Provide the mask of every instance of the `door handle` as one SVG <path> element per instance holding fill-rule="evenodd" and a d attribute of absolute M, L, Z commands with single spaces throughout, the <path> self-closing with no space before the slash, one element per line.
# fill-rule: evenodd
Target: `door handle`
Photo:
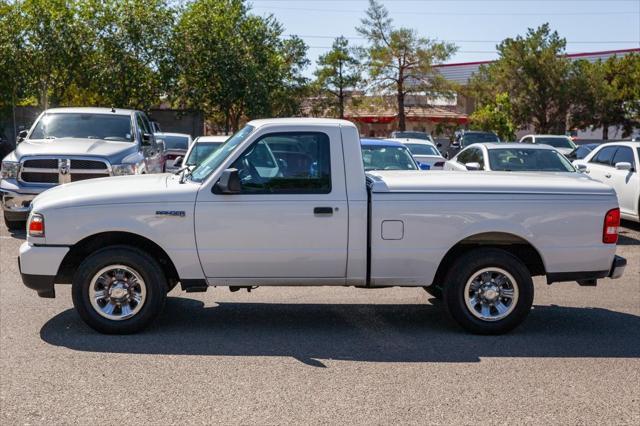
<path fill-rule="evenodd" d="M 333 208 L 331 207 L 315 207 L 314 210 L 314 214 L 317 215 L 332 215 L 333 213 Z"/>
<path fill-rule="evenodd" d="M 610 173 L 606 173 L 608 174 L 605 174 L 606 179 L 607 178 L 611 178 L 611 174 Z"/>

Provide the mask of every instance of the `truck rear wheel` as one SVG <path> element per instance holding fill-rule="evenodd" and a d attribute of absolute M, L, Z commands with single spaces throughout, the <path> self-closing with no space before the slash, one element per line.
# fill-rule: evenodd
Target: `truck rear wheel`
<path fill-rule="evenodd" d="M 166 279 L 159 264 L 146 253 L 128 246 L 111 246 L 93 253 L 81 263 L 74 276 L 72 286 L 73 303 L 79 315 L 87 325 L 99 332 L 107 334 L 130 334 L 141 330 L 150 324 L 161 312 L 165 302 L 167 289 Z"/>
<path fill-rule="evenodd" d="M 502 249 L 475 249 L 457 259 L 449 270 L 444 288 L 444 299 L 448 310 L 453 319 L 468 331 L 480 334 L 500 334 L 508 332 L 520 324 L 527 316 L 532 306 L 534 293 L 533 282 L 528 270 L 522 261 Z"/>

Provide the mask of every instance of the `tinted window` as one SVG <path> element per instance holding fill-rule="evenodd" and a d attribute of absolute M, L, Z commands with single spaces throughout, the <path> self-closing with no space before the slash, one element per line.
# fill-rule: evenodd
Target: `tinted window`
<path fill-rule="evenodd" d="M 532 143 L 533 141 L 531 137 L 525 137 L 524 139 L 523 137 L 522 143 Z"/>
<path fill-rule="evenodd" d="M 404 147 L 370 145 L 362 145 L 362 154 L 365 171 L 376 170 L 417 170 L 417 167 L 409 151 Z"/>
<path fill-rule="evenodd" d="M 618 147 L 612 146 L 602 148 L 598 153 L 597 151 L 596 155 L 589 161 L 592 163 L 606 165 L 611 165 L 611 162 L 617 148 Z"/>
<path fill-rule="evenodd" d="M 536 143 L 545 144 L 557 148 L 576 148 L 572 141 L 568 138 L 560 138 L 540 137 L 536 137 Z"/>
<path fill-rule="evenodd" d="M 37 123 L 30 137 L 32 139 L 78 138 L 83 138 L 102 139 L 120 141 L 133 141 L 130 116 L 126 115 L 81 113 L 55 113 L 44 115 Z"/>
<path fill-rule="evenodd" d="M 596 146 L 588 145 L 582 145 L 577 148 L 575 152 L 575 158 L 578 159 L 582 159 L 586 157 L 595 147 Z"/>
<path fill-rule="evenodd" d="M 613 158 L 612 164 L 614 165 L 621 162 L 627 162 L 631 164 L 633 169 L 635 165 L 635 161 L 632 149 L 628 147 L 622 146 L 617 149 L 617 150 Z"/>
<path fill-rule="evenodd" d="M 169 136 L 165 135 L 165 136 L 158 137 L 164 140 L 166 149 L 181 149 L 185 150 L 188 149 L 188 138 L 181 136 Z"/>
<path fill-rule="evenodd" d="M 198 165 L 206 158 L 214 152 L 218 147 L 222 145 L 222 141 L 218 143 L 198 143 L 194 146 L 185 162 L 185 165 Z"/>
<path fill-rule="evenodd" d="M 330 140 L 326 134 L 317 132 L 301 132 L 297 133 L 273 134 L 264 136 L 254 143 L 234 162 L 233 167 L 238 169 L 242 185 L 242 193 L 259 194 L 302 194 L 331 193 Z M 298 142 L 302 152 L 284 151 L 272 151 L 270 147 L 270 141 L 278 140 L 283 137 Z"/>
<path fill-rule="evenodd" d="M 490 149 L 488 153 L 491 170 L 498 171 L 538 171 L 561 172 L 571 172 L 576 171 L 565 157 L 555 150 L 537 149 L 530 149 L 526 148 L 520 149 L 511 148 L 507 149 Z"/>
<path fill-rule="evenodd" d="M 412 144 L 408 143 L 404 145 L 409 148 L 409 149 L 413 155 L 423 155 L 440 156 L 440 154 L 436 148 L 430 145 L 424 144 Z"/>
<path fill-rule="evenodd" d="M 477 148 L 473 148 L 469 150 L 471 154 L 468 161 L 466 162 L 474 162 L 479 164 L 481 169 L 484 169 L 484 165 L 483 156 L 482 150 Z"/>
<path fill-rule="evenodd" d="M 463 135 L 462 140 L 462 146 L 466 146 L 470 145 L 474 143 L 491 142 L 500 142 L 499 138 L 495 134 L 489 133 L 468 133 Z"/>
<path fill-rule="evenodd" d="M 471 149 L 468 149 L 463 151 L 456 157 L 456 161 L 462 164 L 465 164 L 472 161 L 470 159 L 472 155 Z"/>

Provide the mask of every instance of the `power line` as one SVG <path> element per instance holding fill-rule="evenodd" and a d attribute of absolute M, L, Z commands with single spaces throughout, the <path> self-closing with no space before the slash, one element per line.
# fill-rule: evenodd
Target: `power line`
<path fill-rule="evenodd" d="M 590 41 L 582 40 L 580 41 L 567 41 L 567 44 L 640 44 L 640 40 L 596 40 Z M 504 40 L 491 40 L 447 39 L 437 39 L 438 41 L 458 43 L 499 43 Z M 288 36 L 297 36 L 306 39 L 306 38 L 319 39 L 335 39 L 340 36 L 311 35 L 293 34 L 288 34 Z M 366 37 L 356 36 L 341 36 L 349 40 L 366 40 Z"/>

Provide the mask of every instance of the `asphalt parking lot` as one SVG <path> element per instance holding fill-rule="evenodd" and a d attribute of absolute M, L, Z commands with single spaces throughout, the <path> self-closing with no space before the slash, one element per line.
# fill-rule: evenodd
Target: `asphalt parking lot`
<path fill-rule="evenodd" d="M 581 287 L 573 283 L 548 285 L 536 278 L 535 308 L 522 326 L 508 335 L 494 337 L 467 335 L 445 316 L 444 308 L 420 289 L 284 288 L 260 288 L 250 293 L 216 289 L 191 295 L 174 289 L 158 323 L 140 335 L 104 337 L 86 327 L 72 309 L 70 286 L 57 286 L 57 299 L 41 299 L 20 282 L 16 257 L 25 234 L 10 234 L 0 226 L 0 421 L 4 424 L 63 424 L 121 423 L 125 424 L 216 423 L 347 423 L 469 423 L 640 424 L 640 226 L 625 222 L 617 252 L 629 260 L 625 276 L 619 280 L 602 280 L 597 287 Z"/>

